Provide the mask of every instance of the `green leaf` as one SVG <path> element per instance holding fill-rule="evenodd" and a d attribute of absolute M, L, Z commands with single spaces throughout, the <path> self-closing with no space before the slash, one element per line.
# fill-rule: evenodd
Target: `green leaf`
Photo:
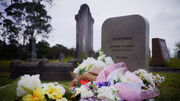
<path fill-rule="evenodd" d="M 16 90 L 17 86 L 17 82 L 18 82 L 20 78 L 16 79 L 15 81 L 10 84 L 9 84 L 5 87 L 0 89 L 0 97 L 1 101 L 14 101 L 14 99 L 17 99 Z"/>
<path fill-rule="evenodd" d="M 86 67 L 80 70 L 80 75 L 84 73 L 85 72 L 86 72 L 85 68 L 86 70 Z"/>
<path fill-rule="evenodd" d="M 33 90 L 30 89 L 26 87 L 22 86 L 21 86 L 27 93 L 33 95 Z"/>
<path fill-rule="evenodd" d="M 92 89 L 97 89 L 95 90 L 99 89 L 95 86 L 95 84 L 90 85 L 94 88 Z"/>
<path fill-rule="evenodd" d="M 81 85 L 80 81 L 77 82 L 77 87 L 80 87 Z"/>
<path fill-rule="evenodd" d="M 91 64 L 88 68 L 88 72 L 93 66 L 93 64 Z"/>

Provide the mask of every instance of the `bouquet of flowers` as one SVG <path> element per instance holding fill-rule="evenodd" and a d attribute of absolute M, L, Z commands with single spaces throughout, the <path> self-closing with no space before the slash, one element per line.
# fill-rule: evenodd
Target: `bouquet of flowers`
<path fill-rule="evenodd" d="M 18 99 L 18 100 L 27 101 L 50 101 L 48 100 L 55 101 L 67 101 L 67 99 L 65 98 L 63 98 L 63 96 L 65 93 L 65 89 L 60 85 L 56 82 L 52 83 L 46 83 L 42 84 L 39 78 L 39 75 L 31 75 L 33 76 L 27 75 L 23 75 L 25 76 L 22 76 L 20 80 L 19 79 L 17 89 L 16 91 Z"/>
<path fill-rule="evenodd" d="M 143 69 L 139 69 L 139 70 L 133 72 L 143 81 L 144 86 L 143 84 L 142 89 L 147 90 L 154 90 L 159 87 L 160 83 L 162 83 L 163 82 L 165 78 L 157 74 L 155 75 L 151 74 L 153 73 L 148 73 L 147 71 Z"/>
<path fill-rule="evenodd" d="M 80 101 L 120 101 L 121 99 L 118 95 L 119 90 L 115 88 L 116 87 L 110 85 L 110 82 L 90 82 L 86 84 L 76 88 L 74 91 L 74 92 L 71 98 L 75 98 L 79 97 Z"/>
<path fill-rule="evenodd" d="M 73 72 L 81 75 L 82 74 L 85 72 L 90 72 L 94 74 L 98 74 L 102 69 L 103 71 L 103 68 L 111 64 L 115 64 L 114 63 L 111 57 L 106 57 L 106 56 L 102 51 L 101 49 L 99 52 L 99 57 L 96 59 L 95 59 L 91 57 L 86 58 L 88 59 L 83 60 L 83 62 L 76 68 L 75 69 Z"/>

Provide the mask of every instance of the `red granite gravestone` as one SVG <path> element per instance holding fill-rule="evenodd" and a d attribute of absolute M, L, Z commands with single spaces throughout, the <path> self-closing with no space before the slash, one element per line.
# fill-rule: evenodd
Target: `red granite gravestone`
<path fill-rule="evenodd" d="M 157 38 L 153 38 L 152 41 L 152 66 L 165 66 L 165 63 L 170 61 L 170 58 L 166 43 L 164 39 Z"/>

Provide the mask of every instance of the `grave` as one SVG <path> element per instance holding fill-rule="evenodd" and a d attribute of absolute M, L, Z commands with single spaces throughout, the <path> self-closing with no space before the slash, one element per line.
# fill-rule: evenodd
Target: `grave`
<path fill-rule="evenodd" d="M 37 58 L 36 49 L 36 42 L 35 38 L 30 38 L 29 40 L 30 44 L 29 49 L 30 47 L 30 59 L 33 60 Z"/>
<path fill-rule="evenodd" d="M 78 58 L 85 58 L 93 55 L 93 27 L 94 19 L 92 18 L 90 10 L 87 4 L 82 4 L 84 5 L 81 5 L 80 9 L 77 15 L 75 15 L 76 25 L 76 53 L 75 57 Z"/>
<path fill-rule="evenodd" d="M 62 62 L 64 62 L 65 58 L 65 55 L 62 53 L 60 53 L 59 56 L 59 60 Z"/>
<path fill-rule="evenodd" d="M 107 56 L 111 56 L 113 60 L 117 63 L 122 61 L 126 63 L 129 70 L 132 71 L 136 70 L 140 68 L 144 68 L 144 69 L 148 70 L 149 64 L 149 26 L 147 20 L 141 16 L 139 15 L 128 15 L 130 16 L 115 17 L 107 19 L 103 24 L 102 29 L 102 48 L 104 52 Z"/>
<path fill-rule="evenodd" d="M 152 41 L 152 66 L 161 66 L 159 67 L 164 66 L 165 66 L 166 61 L 167 62 L 170 62 L 170 58 L 166 43 L 167 42 L 163 39 L 157 38 L 153 38 Z"/>
<path fill-rule="evenodd" d="M 13 78 L 17 78 L 22 75 L 27 74 L 32 75 L 36 74 L 40 74 L 40 79 L 46 81 L 68 81 L 72 80 L 70 73 L 71 70 L 72 72 L 74 68 L 77 67 L 77 62 L 76 60 L 70 61 L 67 63 L 62 62 L 56 63 L 50 63 L 46 60 L 42 60 L 39 62 L 25 62 L 15 61 L 11 63 L 10 69 L 11 73 L 10 77 Z"/>

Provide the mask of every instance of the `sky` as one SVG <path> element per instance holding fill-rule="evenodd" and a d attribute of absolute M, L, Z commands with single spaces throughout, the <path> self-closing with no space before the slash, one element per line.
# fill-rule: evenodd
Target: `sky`
<path fill-rule="evenodd" d="M 92 16 L 93 17 L 95 21 L 93 27 L 94 25 L 93 38 L 93 47 L 95 51 L 96 51 L 101 48 L 101 30 L 103 22 L 108 18 L 112 17 L 123 16 L 134 14 L 138 14 L 141 15 L 147 19 L 149 23 L 150 27 L 150 33 L 149 31 L 150 37 L 150 50 L 151 48 L 151 42 L 152 38 L 161 38 L 166 40 L 167 47 L 170 49 L 171 55 L 174 51 L 175 45 L 176 42 L 180 41 L 180 0 L 54 0 L 54 4 L 52 7 L 48 8 L 48 12 L 49 14 L 52 18 L 51 23 L 53 27 L 53 31 L 52 31 L 48 40 L 48 41 L 51 45 L 60 44 L 61 44 L 69 48 L 75 48 L 76 46 L 76 25 L 75 16 L 80 8 L 80 4 L 81 5 L 85 3 L 89 6 Z"/>
<path fill-rule="evenodd" d="M 166 40 L 166 43 L 169 50 L 170 48 L 170 51 L 171 55 L 174 51 L 175 45 L 176 42 L 180 41 L 180 0 L 53 0 L 53 6 L 49 7 L 47 7 L 48 14 L 52 17 L 51 23 L 53 27 L 53 31 L 49 34 L 49 39 L 46 40 L 50 43 L 51 47 L 52 46 L 56 44 L 61 44 L 69 48 L 75 48 L 76 46 L 76 25 L 75 16 L 80 8 L 80 4 L 81 5 L 85 3 L 89 5 L 90 11 L 95 22 L 94 21 L 93 42 L 93 47 L 95 51 L 96 51 L 101 48 L 101 30 L 103 22 L 107 19 L 111 17 L 124 16 L 128 15 L 137 14 L 141 15 L 147 19 L 149 23 L 150 27 L 149 38 L 150 42 L 150 49 L 152 49 L 151 42 L 152 38 L 161 38 Z"/>

